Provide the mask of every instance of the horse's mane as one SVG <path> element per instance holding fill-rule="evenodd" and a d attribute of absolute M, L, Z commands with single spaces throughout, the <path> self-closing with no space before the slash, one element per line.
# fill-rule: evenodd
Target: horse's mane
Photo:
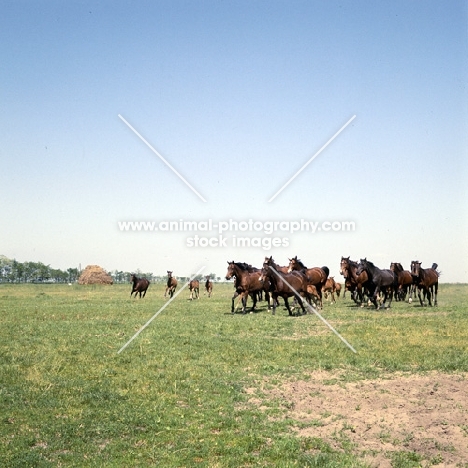
<path fill-rule="evenodd" d="M 296 257 L 295 259 L 294 259 L 297 264 L 303 269 L 307 269 L 307 268 L 303 263 L 301 260 Z"/>
<path fill-rule="evenodd" d="M 361 261 L 361 262 L 365 262 L 364 261 L 369 265 L 374 268 L 375 268 L 375 265 L 370 261 L 366 259 L 362 260 Z"/>
<path fill-rule="evenodd" d="M 394 265 L 397 272 L 401 272 L 405 270 L 404 269 L 401 263 L 393 262 Z"/>
<path fill-rule="evenodd" d="M 258 271 L 258 269 L 249 264 L 248 264 L 244 262 L 234 262 L 235 265 L 239 268 L 244 271 L 251 272 Z"/>

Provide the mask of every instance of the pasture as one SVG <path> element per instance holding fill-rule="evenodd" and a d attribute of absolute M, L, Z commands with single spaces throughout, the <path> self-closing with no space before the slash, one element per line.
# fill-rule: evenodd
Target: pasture
<path fill-rule="evenodd" d="M 390 310 L 358 309 L 348 295 L 331 305 L 325 300 L 322 314 L 358 351 L 354 355 L 314 314 L 290 318 L 282 303 L 273 317 L 261 301 L 256 314 L 230 314 L 233 284 L 215 284 L 211 299 L 201 292 L 199 300 L 189 301 L 188 287 L 119 355 L 118 351 L 164 303 L 165 284 L 151 284 L 144 299 L 130 299 L 131 285 L 98 286 L 36 285 L 0 285 L 0 466 L 16 467 L 81 466 L 242 467 L 298 467 L 433 466 L 468 466 L 468 399 L 468 285 L 440 284 L 437 308 L 394 301 Z M 425 424 L 440 431 L 421 434 L 412 419 L 426 414 Z"/>

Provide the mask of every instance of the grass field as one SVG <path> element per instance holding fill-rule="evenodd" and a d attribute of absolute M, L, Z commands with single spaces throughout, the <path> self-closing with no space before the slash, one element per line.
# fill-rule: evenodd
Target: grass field
<path fill-rule="evenodd" d="M 204 466 L 209 467 L 288 466 L 360 467 L 369 465 L 356 449 L 343 441 L 332 444 L 319 437 L 301 437 L 293 429 L 297 422 L 283 416 L 287 409 L 276 399 L 265 400 L 264 409 L 250 403 L 252 394 L 264 399 L 264 390 L 292 380 L 308 380 L 315 371 L 329 372 L 340 383 L 365 381 L 385 374 L 468 373 L 468 285 L 440 285 L 438 308 L 423 308 L 416 304 L 394 302 L 390 310 L 357 309 L 349 298 L 324 306 L 323 315 L 358 351 L 354 355 L 314 314 L 290 318 L 281 306 L 272 317 L 263 301 L 256 314 L 230 315 L 231 284 L 215 284 L 213 298 L 202 297 L 197 301 L 188 301 L 189 291 L 185 290 L 121 353 L 116 353 L 164 303 L 164 285 L 150 285 L 146 299 L 129 299 L 131 286 L 5 285 L 0 285 L 0 466 L 10 467 L 59 466 L 156 466 L 165 467 Z M 388 455 L 389 464 L 396 467 L 427 466 L 438 462 L 400 449 L 398 456 Z"/>

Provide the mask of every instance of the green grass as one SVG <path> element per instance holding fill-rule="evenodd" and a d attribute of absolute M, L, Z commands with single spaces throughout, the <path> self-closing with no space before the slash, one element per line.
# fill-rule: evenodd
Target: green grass
<path fill-rule="evenodd" d="M 383 372 L 468 371 L 468 285 L 442 285 L 439 289 L 439 307 L 431 308 L 394 302 L 390 310 L 357 309 L 348 298 L 324 307 L 323 316 L 358 350 L 355 355 L 313 315 L 290 318 L 281 306 L 273 318 L 261 302 L 258 314 L 229 314 L 232 285 L 215 284 L 213 297 L 190 302 L 185 290 L 120 354 L 116 353 L 165 302 L 163 285 L 151 285 L 145 300 L 129 299 L 131 285 L 115 285 L 110 287 L 45 285 L 0 285 L 0 466 L 16 467 L 39 466 L 191 466 L 222 467 L 261 466 L 360 467 L 366 465 L 348 449 L 337 451 L 320 439 L 301 439 L 292 432 L 290 420 L 270 417 L 282 413 L 281 405 L 273 400 L 265 412 L 248 403 L 247 388 L 256 388 L 259 396 L 265 377 L 270 386 L 289 378 L 307 378 L 309 372 L 317 369 L 332 370 L 340 382 L 376 377 Z M 417 454 L 394 453 L 393 466 L 411 466 L 418 463 Z"/>

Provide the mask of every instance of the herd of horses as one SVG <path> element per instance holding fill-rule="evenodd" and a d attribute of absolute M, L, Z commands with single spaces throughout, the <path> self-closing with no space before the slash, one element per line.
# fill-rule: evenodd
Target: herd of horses
<path fill-rule="evenodd" d="M 144 298 L 150 283 L 146 278 L 138 278 L 135 274 L 131 274 L 130 281 L 132 284 L 132 290 L 130 296 L 131 298 L 134 293 L 136 298 L 138 293 L 140 298 Z M 173 271 L 167 271 L 168 276 L 164 297 L 168 296 L 172 298 L 176 290 L 178 283 L 177 279 L 172 275 Z M 194 279 L 189 282 L 190 299 L 199 299 L 199 280 Z M 206 292 L 210 298 L 211 296 L 213 288 L 213 283 L 210 276 L 206 276 L 205 287 Z"/>
<path fill-rule="evenodd" d="M 250 296 L 252 301 L 251 312 L 255 310 L 258 300 L 262 300 L 264 295 L 273 316 L 279 303 L 277 299 L 282 298 L 290 316 L 294 314 L 288 299 L 293 298 L 294 303 L 298 305 L 304 315 L 308 306 L 323 308 L 323 298 L 331 297 L 331 303 L 335 302 L 335 294 L 340 298 L 341 284 L 329 276 L 329 268 L 325 266 L 308 268 L 296 257 L 289 259 L 288 266 L 278 266 L 271 256 L 265 258 L 261 269 L 244 262 L 228 261 L 228 268 L 225 276 L 227 280 L 234 279 L 234 293 L 231 303 L 231 313 L 235 313 L 237 308 L 235 302 L 242 304 L 242 314 L 247 313 L 247 301 Z M 437 270 L 438 265 L 434 263 L 431 268 L 422 268 L 421 262 L 412 260 L 410 270 L 405 270 L 400 263 L 391 263 L 390 269 L 381 269 L 365 258 L 357 262 L 342 256 L 340 263 L 340 273 L 344 279 L 344 298 L 347 290 L 357 305 L 363 306 L 366 301 L 376 309 L 390 307 L 393 299 L 403 301 L 407 298 L 410 304 L 417 293 L 420 305 L 425 305 L 426 298 L 430 306 L 437 306 L 438 280 L 440 274 Z M 149 285 L 149 280 L 131 275 L 133 285 L 131 295 L 144 297 Z M 167 271 L 168 276 L 164 296 L 172 298 L 177 287 L 177 279 L 172 275 L 172 271 Z M 199 281 L 194 279 L 189 282 L 190 300 L 199 298 Z M 210 298 L 214 287 L 210 276 L 206 276 L 205 289 Z"/>

